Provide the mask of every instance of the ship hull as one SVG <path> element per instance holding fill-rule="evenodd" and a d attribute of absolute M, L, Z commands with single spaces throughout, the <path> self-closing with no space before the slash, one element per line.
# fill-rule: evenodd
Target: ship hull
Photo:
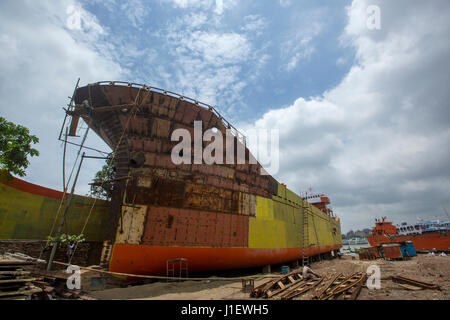
<path fill-rule="evenodd" d="M 250 153 L 241 134 L 232 130 L 233 135 L 232 163 L 197 164 L 191 163 L 173 164 L 171 152 L 176 144 L 171 138 L 175 130 L 184 129 L 195 138 L 195 124 L 200 122 L 203 130 L 215 129 L 225 137 L 232 126 L 214 108 L 180 96 L 144 86 L 108 84 L 91 85 L 76 89 L 75 99 L 76 107 L 71 111 L 73 128 L 69 132 L 75 132 L 76 118 L 82 117 L 95 132 L 115 151 L 114 165 L 116 169 L 116 179 L 112 196 L 110 222 L 106 239 L 113 244 L 112 256 L 108 259 L 111 271 L 135 274 L 166 274 L 166 260 L 181 258 L 188 259 L 189 272 L 256 267 L 296 260 L 302 257 L 332 251 L 342 246 L 339 219 L 330 215 L 328 211 L 319 209 L 276 181 L 272 176 L 263 174 L 261 165 L 250 161 Z M 244 163 L 237 161 L 237 148 L 243 146 L 246 155 Z M 203 141 L 202 147 L 206 148 L 209 142 Z"/>
<path fill-rule="evenodd" d="M 131 274 L 142 274 L 163 275 L 167 274 L 166 265 L 167 260 L 178 258 L 184 258 L 188 260 L 188 272 L 198 272 L 218 270 L 226 270 L 257 267 L 268 265 L 274 265 L 301 259 L 302 255 L 302 248 L 278 248 L 270 249 L 248 248 L 227 248 L 193 247 L 151 246 L 141 245 L 115 244 L 112 257 L 110 264 L 110 271 Z M 306 249 L 308 255 L 312 256 L 337 250 L 342 246 L 336 244 L 328 246 L 317 246 Z"/>
<path fill-rule="evenodd" d="M 429 232 L 429 233 L 413 235 L 393 235 L 389 236 L 385 235 L 376 235 L 378 236 L 371 235 L 367 236 L 367 240 L 368 240 L 371 246 L 378 246 L 382 244 L 408 241 L 412 241 L 416 250 L 433 250 L 433 249 L 446 251 L 450 250 L 450 232 Z"/>

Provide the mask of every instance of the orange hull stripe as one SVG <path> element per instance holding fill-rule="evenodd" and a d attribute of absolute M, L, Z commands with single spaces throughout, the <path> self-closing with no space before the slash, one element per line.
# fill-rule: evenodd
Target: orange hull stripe
<path fill-rule="evenodd" d="M 255 267 L 282 263 L 296 260 L 301 258 L 302 253 L 300 248 L 261 249 L 253 248 L 226 248 L 192 247 L 156 246 L 142 245 L 115 244 L 110 265 L 110 271 L 133 274 L 166 275 L 166 262 L 168 259 L 181 258 L 187 258 L 189 262 L 189 272 L 197 272 L 201 271 L 234 269 Z M 332 246 L 322 246 L 310 248 L 308 255 L 315 255 L 339 249 L 342 245 L 334 245 Z"/>
<path fill-rule="evenodd" d="M 5 181 L 3 183 L 8 186 L 21 191 L 33 194 L 50 198 L 58 199 L 62 199 L 63 193 L 63 192 L 48 188 L 38 185 L 27 182 L 18 178 L 14 177 L 14 180 L 10 183 L 9 183 Z"/>
<path fill-rule="evenodd" d="M 439 233 L 429 233 L 420 235 L 408 236 L 394 236 L 390 238 L 386 236 L 367 236 L 367 240 L 368 240 L 371 246 L 378 246 L 385 243 L 391 243 L 407 241 L 412 241 L 416 250 L 430 250 L 434 249 L 439 250 L 450 250 L 450 236 L 447 231 L 446 236 L 443 236 Z"/>

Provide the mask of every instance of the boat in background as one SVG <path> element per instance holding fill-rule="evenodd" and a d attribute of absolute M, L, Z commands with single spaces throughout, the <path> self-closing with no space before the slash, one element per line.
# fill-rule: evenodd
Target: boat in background
<path fill-rule="evenodd" d="M 383 244 L 410 241 L 413 243 L 416 250 L 422 250 L 427 251 L 429 250 L 450 251 L 450 221 L 444 221 L 442 222 L 438 220 L 434 221 L 421 222 L 414 224 L 410 224 L 403 222 L 402 224 L 395 226 L 392 222 L 386 221 L 386 217 L 383 217 L 381 221 L 378 219 L 375 220 L 375 226 L 372 230 L 372 233 L 366 237 L 371 246 L 379 246 Z"/>

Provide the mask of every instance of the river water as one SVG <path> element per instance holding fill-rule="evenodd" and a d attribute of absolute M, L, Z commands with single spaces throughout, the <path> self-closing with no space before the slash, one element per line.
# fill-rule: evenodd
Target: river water
<path fill-rule="evenodd" d="M 343 245 L 343 246 L 340 250 L 341 253 L 345 254 L 349 254 L 352 252 L 358 251 L 358 249 L 363 248 L 371 247 L 370 246 L 370 244 L 366 243 L 368 244 L 359 244 Z"/>

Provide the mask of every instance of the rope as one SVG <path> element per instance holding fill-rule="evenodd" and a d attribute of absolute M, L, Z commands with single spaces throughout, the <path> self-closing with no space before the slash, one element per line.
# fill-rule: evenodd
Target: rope
<path fill-rule="evenodd" d="M 81 269 L 92 271 L 105 274 L 130 277 L 150 279 L 168 280 L 172 280 L 193 281 L 203 281 L 207 280 L 210 281 L 231 281 L 250 280 L 270 278 L 279 278 L 281 275 L 263 275 L 240 277 L 232 277 L 224 278 L 226 277 L 203 278 L 182 278 L 162 276 L 155 276 L 134 274 L 117 272 L 102 270 L 97 269 L 89 267 L 77 266 Z M 23 257 L 13 254 L 8 253 L 6 254 L 15 257 L 19 259 L 31 259 L 38 263 L 46 263 L 46 261 L 34 258 L 29 256 L 27 257 Z M 53 261 L 54 264 L 65 266 L 71 266 L 71 264 L 58 261 Z"/>
<path fill-rule="evenodd" d="M 66 134 L 64 142 L 63 166 L 63 181 L 64 179 L 63 188 L 63 194 L 60 202 L 54 219 L 52 225 L 50 232 L 47 238 L 46 246 L 42 248 L 40 252 L 39 259 L 42 257 L 45 247 L 47 247 L 49 242 L 48 237 L 52 236 L 58 217 L 67 194 L 67 189 L 72 177 L 77 162 L 85 141 L 86 140 L 89 127 L 87 129 L 83 138 L 82 142 L 78 151 L 77 156 L 68 179 L 67 184 L 65 182 L 65 160 L 66 156 L 67 136 L 67 126 L 66 129 Z M 74 95 L 78 86 L 79 78 L 74 91 Z M 73 100 L 73 96 L 72 96 L 70 104 Z"/>
<path fill-rule="evenodd" d="M 134 102 L 133 111 L 129 116 L 123 130 L 120 138 L 113 152 L 113 156 L 111 160 L 111 162 L 113 162 L 115 158 L 117 153 L 117 149 L 118 149 L 121 143 L 126 131 L 128 128 L 129 123 L 132 117 L 134 118 L 136 115 L 137 111 L 142 104 L 148 97 L 148 95 L 152 92 L 148 89 L 147 94 L 145 98 L 141 100 L 139 106 L 137 103 L 142 88 L 139 88 L 139 90 L 137 94 Z M 91 207 L 80 234 L 80 235 L 83 234 L 90 218 L 92 212 L 97 200 L 95 197 Z M 75 245 L 74 249 L 69 259 L 69 263 L 71 262 L 76 250 L 78 246 L 78 241 Z M 105 182 L 104 178 L 101 183 L 100 187 L 102 187 Z M 89 88 L 89 97 L 91 100 L 90 93 L 90 85 Z M 129 177 L 127 180 L 128 181 Z"/>

